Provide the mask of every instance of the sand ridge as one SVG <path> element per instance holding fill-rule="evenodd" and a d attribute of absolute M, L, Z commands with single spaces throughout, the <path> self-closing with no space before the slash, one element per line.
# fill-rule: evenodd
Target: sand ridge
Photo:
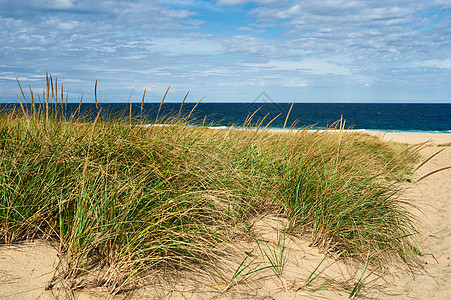
<path fill-rule="evenodd" d="M 108 298 L 121 299 L 131 296 L 131 298 L 208 299 L 347 299 L 349 294 L 339 288 L 314 291 L 328 278 L 338 278 L 338 274 L 347 276 L 350 281 L 361 273 L 351 274 L 345 264 L 337 263 L 330 267 L 309 286 L 303 286 L 307 277 L 324 256 L 314 247 L 310 246 L 308 240 L 302 238 L 288 237 L 286 245 L 286 258 L 283 282 L 269 270 L 257 280 L 241 285 L 237 285 L 226 292 L 222 293 L 223 287 L 213 286 L 202 279 L 182 281 L 168 290 L 160 287 L 147 287 L 132 295 L 113 296 L 103 289 L 88 289 L 69 293 L 59 290 L 45 290 L 59 261 L 57 251 L 47 243 L 42 241 L 35 241 L 13 246 L 0 246 L 0 299 L 99 299 Z M 394 273 L 378 281 L 359 296 L 365 299 L 451 299 L 451 264 L 450 260 L 451 236 L 449 229 L 451 218 L 449 203 L 451 199 L 451 169 L 434 174 L 416 183 L 409 184 L 408 188 L 403 196 L 414 200 L 420 210 L 414 212 L 424 225 L 421 230 L 422 234 L 420 241 L 423 254 L 420 258 L 428 271 L 433 277 L 417 271 L 414 277 L 406 273 Z M 387 133 L 378 135 L 381 139 L 414 144 L 430 140 L 434 146 L 424 148 L 421 153 L 425 158 L 442 151 L 419 169 L 415 175 L 417 179 L 435 170 L 451 165 L 451 147 L 437 147 L 437 145 L 451 142 L 451 134 L 440 135 L 404 134 Z M 263 235 L 267 235 L 263 228 L 278 227 L 277 222 L 282 221 L 269 218 L 256 225 Z M 277 241 L 277 236 L 264 236 L 269 240 Z M 332 261 L 328 259 L 323 266 L 329 265 Z"/>

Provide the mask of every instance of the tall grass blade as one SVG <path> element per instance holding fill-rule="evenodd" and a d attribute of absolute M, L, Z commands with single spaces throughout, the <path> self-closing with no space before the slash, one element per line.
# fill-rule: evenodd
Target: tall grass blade
<path fill-rule="evenodd" d="M 52 76 L 51 74 L 49 75 L 50 79 L 50 83 L 52 94 L 52 98 L 54 98 L 54 88 Z"/>
<path fill-rule="evenodd" d="M 16 80 L 19 86 L 22 96 L 24 100 L 24 103 L 26 103 L 26 98 L 24 94 L 23 90 L 19 81 L 17 77 L 16 76 Z"/>
<path fill-rule="evenodd" d="M 431 172 L 428 173 L 421 177 L 417 180 L 415 181 L 419 182 L 424 179 L 436 173 L 446 170 L 451 169 L 451 166 L 447 166 L 447 167 L 440 168 Z"/>
<path fill-rule="evenodd" d="M 342 143 L 344 126 L 345 126 L 346 120 L 343 120 L 343 115 L 341 115 L 339 122 L 339 135 L 337 148 L 336 163 L 336 171 L 338 170 L 340 154 L 340 151 Z"/>
<path fill-rule="evenodd" d="M 16 92 L 16 95 L 19 101 L 22 111 L 25 117 L 26 115 L 27 117 L 27 114 L 24 107 L 22 102 L 18 94 Z M 25 103 L 26 103 L 26 100 L 23 90 L 17 77 L 16 76 L 16 80 L 18 84 L 20 89 Z"/>
<path fill-rule="evenodd" d="M 413 172 L 416 172 L 418 170 L 428 162 L 434 157 L 446 149 L 447 148 L 443 148 L 432 155 L 425 160 L 414 169 Z"/>
<path fill-rule="evenodd" d="M 96 108 L 97 112 L 99 110 L 98 106 L 97 97 L 97 79 L 95 82 L 95 89 L 94 93 L 95 92 L 94 94 L 95 98 L 94 97 L 95 101 Z"/>
<path fill-rule="evenodd" d="M 320 272 L 315 276 L 316 272 L 320 267 L 323 263 L 327 257 L 327 254 L 326 254 L 319 264 L 316 267 L 310 274 L 304 283 L 305 284 L 298 289 L 298 290 L 306 286 L 310 285 L 313 280 L 322 273 L 322 271 Z"/>
<path fill-rule="evenodd" d="M 144 90 L 141 103 L 141 108 L 140 106 L 141 111 L 140 113 L 141 115 L 141 119 L 142 117 L 144 104 L 146 92 L 146 89 L 144 89 Z"/>
<path fill-rule="evenodd" d="M 160 103 L 156 118 L 156 122 L 158 120 L 160 111 L 161 111 L 161 108 L 165 99 L 170 88 L 170 85 L 169 85 Z"/>
<path fill-rule="evenodd" d="M 190 92 L 191 91 L 188 91 L 185 96 L 182 102 L 179 110 L 179 115 L 178 113 L 179 118 L 180 118 L 182 110 L 184 103 L 188 96 Z"/>
<path fill-rule="evenodd" d="M 129 99 L 129 122 L 130 126 L 132 122 L 132 102 L 130 98 Z"/>
<path fill-rule="evenodd" d="M 295 98 L 291 105 L 287 115 L 284 123 L 283 130 L 285 129 L 286 125 L 292 109 L 296 100 Z"/>
<path fill-rule="evenodd" d="M 187 119 L 189 119 L 194 111 L 198 105 L 204 98 L 204 97 L 200 99 L 194 106 L 191 110 L 187 117 Z"/>
<path fill-rule="evenodd" d="M 247 129 L 248 126 L 250 126 L 253 116 L 264 106 L 261 106 L 253 112 L 245 122 L 243 126 L 244 129 Z"/>
<path fill-rule="evenodd" d="M 68 97 L 68 93 L 66 93 L 65 102 L 65 111 L 67 114 L 67 109 Z"/>
<path fill-rule="evenodd" d="M 31 85 L 29 85 L 30 96 L 31 100 L 31 106 L 33 115 L 37 114 L 36 113 L 35 103 L 34 94 L 31 88 Z"/>
<path fill-rule="evenodd" d="M 364 269 L 358 281 L 351 292 L 349 296 L 349 299 L 354 299 L 357 295 L 364 285 L 367 285 L 385 276 L 384 274 L 378 276 L 367 283 L 365 283 L 368 278 L 384 266 L 393 261 L 395 259 L 392 259 L 378 266 L 367 275 L 363 277 L 365 274 L 369 266 L 371 260 L 369 259 L 368 259 Z"/>
<path fill-rule="evenodd" d="M 267 113 L 265 116 L 258 125 L 257 130 L 256 128 L 256 133 L 257 133 L 262 124 L 267 117 L 270 113 Z"/>
<path fill-rule="evenodd" d="M 16 95 L 19 101 L 23 115 L 24 115 L 26 118 L 27 114 L 24 107 L 22 102 L 18 94 L 16 92 Z"/>
<path fill-rule="evenodd" d="M 80 98 L 79 104 L 75 112 L 74 111 L 74 116 L 78 114 L 76 113 L 80 113 L 82 103 L 83 97 L 83 92 Z"/>
<path fill-rule="evenodd" d="M 295 126 L 298 124 L 299 120 L 300 119 L 296 119 L 291 125 L 289 129 L 290 132 L 294 130 Z"/>
<path fill-rule="evenodd" d="M 50 85 L 50 79 L 47 73 L 46 74 L 46 121 L 48 121 L 49 115 L 49 103 Z M 52 89 L 53 91 L 53 88 Z"/>
<path fill-rule="evenodd" d="M 58 96 L 58 86 L 57 77 L 55 77 L 55 93 L 54 97 L 55 103 L 55 116 L 57 112 Z"/>
<path fill-rule="evenodd" d="M 271 122 L 268 122 L 268 123 L 264 128 L 265 131 L 273 121 L 277 119 L 281 114 L 282 116 L 282 113 L 279 113 L 279 114 L 274 117 L 274 118 L 269 121 Z"/>
<path fill-rule="evenodd" d="M 40 99 L 40 95 L 41 94 L 37 93 L 38 96 L 39 108 L 42 106 L 41 97 Z"/>

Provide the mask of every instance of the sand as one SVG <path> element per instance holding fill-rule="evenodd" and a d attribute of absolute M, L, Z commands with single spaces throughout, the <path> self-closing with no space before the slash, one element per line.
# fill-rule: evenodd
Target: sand
<path fill-rule="evenodd" d="M 289 236 L 286 240 L 282 278 L 277 277 L 271 269 L 259 273 L 259 277 L 252 277 L 247 281 L 231 287 L 227 292 L 221 292 L 228 286 L 212 283 L 205 277 L 193 278 L 192 274 L 174 284 L 170 288 L 154 284 L 139 290 L 133 295 L 112 296 L 102 288 L 79 290 L 72 293 L 62 288 L 46 289 L 59 261 L 57 251 L 44 241 L 35 241 L 13 246 L 0 246 L 0 299 L 103 299 L 107 298 L 122 299 L 126 298 L 173 299 L 347 299 L 349 295 L 341 286 L 352 285 L 362 272 L 364 266 L 351 262 L 347 264 L 327 258 L 318 270 L 325 270 L 318 277 L 314 276 L 310 284 L 305 286 L 304 282 L 325 256 L 315 247 L 311 247 L 307 238 Z M 414 200 L 420 209 L 414 212 L 421 221 L 421 247 L 423 251 L 421 257 L 426 269 L 433 277 L 415 270 L 415 276 L 402 272 L 388 275 L 365 287 L 359 297 L 365 299 L 451 299 L 451 264 L 450 260 L 451 234 L 449 230 L 451 215 L 449 204 L 451 200 L 451 168 L 432 175 L 420 181 L 409 184 L 404 197 Z M 451 147 L 438 147 L 437 145 L 451 143 L 451 134 L 428 134 L 372 133 L 385 140 L 413 144 L 430 141 L 431 145 L 420 152 L 425 158 L 442 151 L 416 172 L 416 179 L 435 170 L 451 165 Z M 282 220 L 269 217 L 257 223 L 256 228 L 267 241 L 277 243 L 276 229 Z M 251 249 L 256 245 L 244 244 L 240 246 Z M 325 290 L 318 290 L 327 284 L 331 286 Z"/>
<path fill-rule="evenodd" d="M 58 261 L 57 251 L 47 243 L 43 241 L 35 241 L 11 246 L 0 246 L 0 299 L 47 299 L 45 289 L 54 274 Z"/>
<path fill-rule="evenodd" d="M 416 211 L 416 214 L 423 223 L 424 227 L 422 231 L 422 243 L 423 255 L 421 259 L 424 261 L 426 269 L 434 278 L 424 275 L 416 276 L 415 280 L 410 279 L 406 276 L 400 276 L 396 278 L 395 287 L 402 291 L 403 298 L 418 299 L 451 299 L 451 233 L 450 229 L 451 221 L 451 210 L 449 205 L 451 202 L 451 169 L 436 173 L 411 186 L 406 192 L 405 197 L 414 200 L 422 212 Z M 429 147 L 420 152 L 425 158 L 443 150 L 417 171 L 417 178 L 444 167 L 451 166 L 451 147 Z M 450 139 L 451 135 L 448 135 L 448 144 Z M 434 141 L 440 143 L 444 137 L 440 137 L 440 142 Z"/>
<path fill-rule="evenodd" d="M 422 143 L 427 141 L 431 142 L 435 146 L 439 145 L 450 144 L 451 142 L 451 134 L 444 134 L 436 133 L 438 134 L 416 133 L 403 133 L 381 132 L 366 132 L 366 133 L 377 136 L 385 141 L 390 141 L 402 143 L 413 144 L 417 144 Z"/>

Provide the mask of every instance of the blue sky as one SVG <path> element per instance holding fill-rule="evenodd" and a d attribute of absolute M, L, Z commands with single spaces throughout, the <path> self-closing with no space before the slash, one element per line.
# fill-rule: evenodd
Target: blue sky
<path fill-rule="evenodd" d="M 167 87 L 171 85 L 168 101 L 180 102 L 186 92 L 190 91 L 189 101 L 196 101 L 203 97 L 209 102 L 251 102 L 264 90 L 274 101 L 291 102 L 294 98 L 298 102 L 430 102 L 451 103 L 451 0 L 415 1 L 387 0 L 307 0 L 301 1 L 277 0 L 220 0 L 216 1 L 186 0 L 152 1 L 80 0 L 0 0 L 0 102 L 13 101 L 18 90 L 15 78 L 37 91 L 44 87 L 46 71 L 57 77 L 69 93 L 69 101 L 76 102 L 83 91 L 88 102 L 93 99 L 94 81 L 98 80 L 98 96 L 102 102 L 140 102 L 143 90 L 147 89 L 146 102 L 159 102 Z"/>

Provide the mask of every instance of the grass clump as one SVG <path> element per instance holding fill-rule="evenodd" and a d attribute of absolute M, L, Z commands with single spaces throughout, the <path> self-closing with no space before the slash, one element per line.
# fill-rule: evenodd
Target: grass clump
<path fill-rule="evenodd" d="M 136 278 L 153 270 L 206 268 L 215 264 L 216 259 L 222 255 L 218 247 L 221 243 L 234 241 L 234 229 L 270 213 L 286 217 L 289 221 L 288 232 L 310 232 L 312 243 L 329 252 L 338 252 L 344 257 L 377 257 L 383 259 L 399 256 L 407 262 L 415 256 L 411 237 L 416 233 L 408 207 L 410 203 L 398 197 L 399 187 L 397 179 L 411 171 L 411 162 L 414 157 L 409 150 L 398 156 L 390 146 L 365 135 L 343 131 L 328 133 L 303 130 L 283 134 L 265 131 L 239 130 L 214 130 L 204 127 L 191 126 L 183 117 L 166 120 L 167 126 L 146 126 L 146 120 L 108 118 L 99 113 L 95 122 L 88 123 L 74 117 L 66 118 L 49 115 L 44 103 L 30 111 L 3 114 L 0 119 L 0 239 L 5 244 L 44 236 L 56 242 L 66 261 L 65 278 L 76 278 L 94 269 L 106 270 L 97 283 L 118 291 L 130 287 Z"/>

